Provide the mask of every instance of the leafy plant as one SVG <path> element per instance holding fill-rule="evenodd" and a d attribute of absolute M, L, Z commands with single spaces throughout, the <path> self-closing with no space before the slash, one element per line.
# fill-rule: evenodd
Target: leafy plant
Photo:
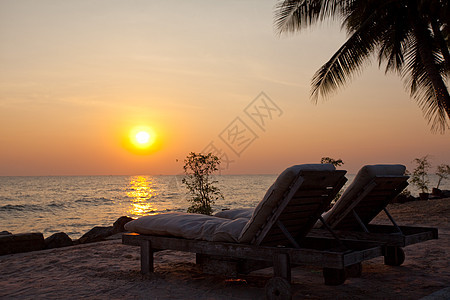
<path fill-rule="evenodd" d="M 411 193 L 408 189 L 404 189 L 399 195 L 403 196 L 403 197 L 407 198 L 411 197 Z"/>
<path fill-rule="evenodd" d="M 442 180 L 443 179 L 447 179 L 450 174 L 450 166 L 446 164 L 440 164 L 442 165 L 438 165 L 437 168 L 436 173 L 435 173 L 439 178 L 436 188 L 438 189 Z"/>
<path fill-rule="evenodd" d="M 416 168 L 414 169 L 412 173 L 411 180 L 412 184 L 414 185 L 422 191 L 422 193 L 427 193 L 428 191 L 428 186 L 429 182 L 428 175 L 428 171 L 431 167 L 431 163 L 428 161 L 429 157 L 427 154 L 426 156 L 425 156 L 421 158 L 415 158 L 414 161 L 415 165 L 416 163 Z"/>
<path fill-rule="evenodd" d="M 338 159 L 336 160 L 332 158 L 328 157 L 322 157 L 321 160 L 321 164 L 329 163 L 330 164 L 334 165 L 336 167 L 343 165 L 345 163 L 341 160 L 343 159 Z"/>
<path fill-rule="evenodd" d="M 325 164 L 328 163 L 333 165 L 336 167 L 343 165 L 344 163 L 341 158 L 336 160 L 332 158 L 328 157 L 322 157 L 321 160 L 321 164 Z M 332 202 L 335 203 L 341 196 L 343 192 L 343 187 L 336 195 Z"/>
<path fill-rule="evenodd" d="M 220 164 L 220 159 L 210 153 L 206 155 L 199 153 L 192 152 L 184 159 L 185 164 L 183 167 L 186 175 L 181 182 L 185 184 L 189 192 L 193 197 L 189 201 L 193 203 L 187 210 L 187 212 L 211 215 L 212 211 L 211 204 L 214 204 L 215 200 L 223 197 L 220 191 L 214 184 L 218 182 L 218 181 L 211 180 L 210 175 L 216 171 L 217 171 Z"/>
<path fill-rule="evenodd" d="M 404 189 L 401 193 L 394 198 L 391 203 L 404 203 L 409 201 L 413 201 L 414 199 L 414 197 L 412 197 L 411 193 L 408 189 Z"/>

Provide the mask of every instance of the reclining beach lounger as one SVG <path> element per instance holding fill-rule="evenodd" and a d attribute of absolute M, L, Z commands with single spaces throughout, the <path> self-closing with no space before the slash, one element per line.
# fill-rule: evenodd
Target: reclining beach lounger
<path fill-rule="evenodd" d="M 329 228 L 341 238 L 347 238 L 378 241 L 385 243 L 384 252 L 385 264 L 398 266 L 404 262 L 405 256 L 402 247 L 429 240 L 438 238 L 437 228 L 429 228 L 405 226 L 398 226 L 386 207 L 408 184 L 408 176 L 404 176 L 406 168 L 402 165 L 365 165 L 357 174 L 352 184 L 348 187 L 340 198 L 330 210 L 322 215 L 324 221 Z M 373 225 L 369 223 L 383 210 L 393 225 Z M 314 236 L 331 235 L 326 231 L 313 229 L 309 235 Z M 315 228 L 324 227 L 323 222 L 317 222 Z"/>
<path fill-rule="evenodd" d="M 345 279 L 345 268 L 381 255 L 382 250 L 379 244 L 371 242 L 347 241 L 343 244 L 336 240 L 327 238 L 310 238 L 306 236 L 320 216 L 346 181 L 345 171 L 336 171 L 332 165 L 298 165 L 286 169 L 269 189 L 263 199 L 255 209 L 250 219 L 242 218 L 232 220 L 210 216 L 183 213 L 163 214 L 139 218 L 126 224 L 125 229 L 134 233 L 124 234 L 122 240 L 123 244 L 141 246 L 141 273 L 153 272 L 153 252 L 161 250 L 174 250 L 198 253 L 199 262 L 220 257 L 227 262 L 234 262 L 238 273 L 245 273 L 255 269 L 265 267 L 269 264 L 273 266 L 274 276 L 266 286 L 266 292 L 271 299 L 273 295 L 290 295 L 290 286 L 291 266 L 306 264 L 322 267 L 326 284 L 342 284 Z"/>

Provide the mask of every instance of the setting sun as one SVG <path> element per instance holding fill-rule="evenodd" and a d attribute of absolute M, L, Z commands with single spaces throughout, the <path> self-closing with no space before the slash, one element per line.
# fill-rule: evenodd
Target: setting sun
<path fill-rule="evenodd" d="M 151 152 L 155 146 L 156 140 L 156 134 L 152 128 L 147 126 L 138 126 L 133 128 L 128 132 L 128 136 L 126 144 L 126 148 L 135 153 L 140 154 L 147 154 Z"/>
<path fill-rule="evenodd" d="M 136 141 L 140 144 L 146 144 L 150 141 L 150 137 L 151 137 L 149 133 L 145 131 L 141 131 L 137 133 L 135 137 Z"/>

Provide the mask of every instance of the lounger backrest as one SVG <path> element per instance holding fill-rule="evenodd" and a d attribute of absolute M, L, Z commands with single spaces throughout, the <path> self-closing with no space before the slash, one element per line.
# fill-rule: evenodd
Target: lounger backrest
<path fill-rule="evenodd" d="M 360 226 L 352 211 L 353 209 L 365 225 L 369 224 L 389 203 L 394 198 L 408 185 L 407 181 L 408 177 L 404 175 L 406 168 L 402 165 L 365 165 L 358 173 L 351 184 L 335 204 L 332 209 L 323 215 L 324 219 L 329 226 L 334 229 L 357 230 Z"/>
<path fill-rule="evenodd" d="M 255 209 L 251 218 L 242 231 L 238 242 L 245 243 L 249 243 L 257 245 L 290 245 L 289 241 L 278 227 L 277 222 L 281 221 L 286 228 L 294 238 L 300 238 L 306 235 L 310 230 L 320 215 L 326 208 L 332 200 L 334 196 L 346 181 L 345 176 L 346 171 L 336 171 L 333 165 L 327 164 L 310 164 L 290 167 L 283 172 L 269 189 L 263 199 Z"/>

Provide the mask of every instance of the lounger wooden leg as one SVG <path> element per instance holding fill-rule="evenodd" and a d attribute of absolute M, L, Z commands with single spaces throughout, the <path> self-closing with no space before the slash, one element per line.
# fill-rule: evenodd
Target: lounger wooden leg
<path fill-rule="evenodd" d="M 274 276 L 266 285 L 266 299 L 292 299 L 291 284 L 290 285 L 291 278 L 291 271 L 289 255 L 280 253 L 274 254 L 273 263 Z"/>
<path fill-rule="evenodd" d="M 196 253 L 196 263 L 197 265 L 201 265 L 204 264 L 205 261 L 207 257 L 206 256 L 206 255 L 200 253 Z"/>
<path fill-rule="evenodd" d="M 291 278 L 291 271 L 289 255 L 287 254 L 282 253 L 278 253 L 274 255 L 273 263 L 274 277 L 280 277 L 286 279 L 290 284 Z"/>
<path fill-rule="evenodd" d="M 361 262 L 354 264 L 346 267 L 345 270 L 346 277 L 349 278 L 354 277 L 352 278 L 357 278 L 362 276 L 362 266 Z"/>
<path fill-rule="evenodd" d="M 384 263 L 387 265 L 394 266 L 398 266 L 402 265 L 405 259 L 405 254 L 402 248 L 395 246 L 386 246 L 384 250 Z"/>
<path fill-rule="evenodd" d="M 333 286 L 340 285 L 344 283 L 346 279 L 345 269 L 325 268 L 323 268 L 323 273 L 324 281 L 325 285 L 329 285 Z"/>
<path fill-rule="evenodd" d="M 141 273 L 144 274 L 148 274 L 154 272 L 154 266 L 153 251 L 151 246 L 151 242 L 147 240 L 142 240 L 141 243 L 140 247 L 141 253 Z"/>

